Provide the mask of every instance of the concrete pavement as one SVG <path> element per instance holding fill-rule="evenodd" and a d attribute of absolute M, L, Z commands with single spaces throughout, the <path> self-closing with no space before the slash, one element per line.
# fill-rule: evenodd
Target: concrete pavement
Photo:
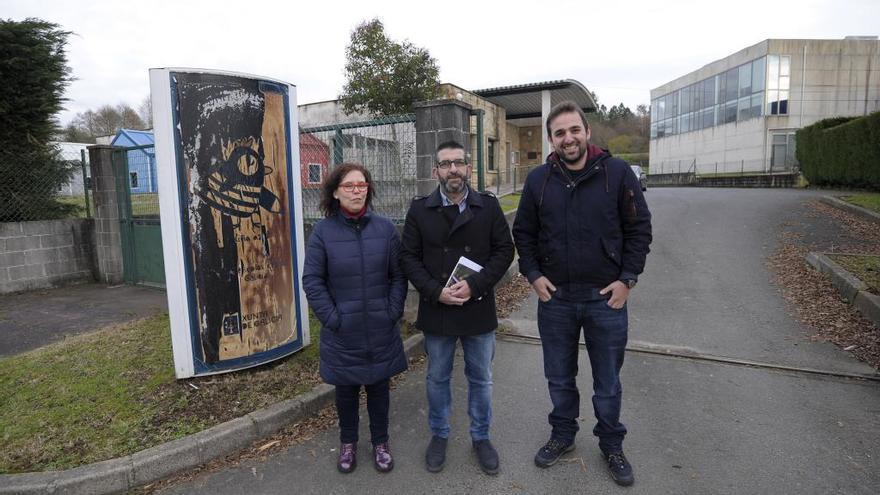
<path fill-rule="evenodd" d="M 670 494 L 693 493 L 741 494 L 746 493 L 878 493 L 880 483 L 880 387 L 866 382 L 821 378 L 756 369 L 629 353 L 623 375 L 625 397 L 623 419 L 630 432 L 624 447 L 636 471 L 636 483 L 630 493 Z M 370 463 L 368 441 L 361 443 L 359 466 L 350 476 L 337 473 L 335 466 L 339 435 L 334 427 L 307 442 L 262 462 L 250 461 L 172 488 L 162 493 L 200 493 L 223 494 L 256 493 L 352 494 L 357 493 L 598 493 L 619 493 L 619 489 L 607 475 L 591 430 L 593 423 L 588 392 L 582 398 L 582 422 L 576 450 L 548 470 L 535 467 L 531 459 L 550 433 L 546 418 L 550 405 L 541 371 L 542 362 L 540 346 L 501 340 L 496 352 L 493 439 L 501 455 L 501 473 L 494 478 L 481 473 L 471 452 L 465 403 L 466 387 L 458 357 L 454 385 L 453 429 L 444 472 L 429 474 L 423 467 L 423 451 L 428 439 L 422 369 L 412 373 L 392 394 L 391 443 L 396 462 L 395 470 L 386 476 L 376 472 Z M 589 365 L 581 353 L 581 389 L 589 388 Z M 361 439 L 368 439 L 366 411 L 362 411 Z"/>
<path fill-rule="evenodd" d="M 624 447 L 637 472 L 633 493 L 866 493 L 880 493 L 880 387 L 877 383 L 629 352 L 623 372 L 624 397 L 623 420 L 630 432 Z M 651 189 L 647 198 L 654 214 L 655 239 L 646 269 L 629 305 L 632 341 L 714 355 L 795 367 L 802 366 L 842 373 L 875 374 L 874 370 L 829 343 L 809 341 L 810 331 L 791 318 L 765 264 L 775 247 L 780 224 L 800 225 L 814 239 L 838 237 L 835 225 L 804 215 L 804 204 L 822 194 L 811 190 Z M 591 430 L 593 424 L 586 353 L 581 353 L 582 427 L 577 449 L 558 465 L 543 471 L 532 464 L 534 453 L 550 435 L 546 417 L 551 406 L 542 374 L 542 357 L 539 345 L 501 340 L 496 353 L 493 436 L 503 462 L 498 477 L 483 476 L 470 452 L 465 405 L 466 393 L 460 358 L 456 365 L 453 430 L 446 470 L 434 476 L 424 470 L 422 457 L 429 435 L 426 424 L 423 370 L 413 371 L 392 395 L 391 435 L 397 466 L 392 474 L 382 476 L 373 470 L 363 442 L 360 468 L 349 476 L 334 470 L 338 435 L 334 427 L 306 443 L 261 462 L 249 462 L 170 488 L 163 493 L 580 493 L 617 493 L 620 489 L 608 478 Z M 510 318 L 516 332 L 535 335 L 535 298 Z M 368 438 L 365 411 L 361 438 Z"/>

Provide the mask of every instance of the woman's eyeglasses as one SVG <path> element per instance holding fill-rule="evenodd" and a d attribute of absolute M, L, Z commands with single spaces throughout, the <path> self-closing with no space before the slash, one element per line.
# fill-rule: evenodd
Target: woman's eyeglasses
<path fill-rule="evenodd" d="M 368 190 L 369 186 L 369 182 L 346 182 L 348 183 L 343 183 L 339 186 L 343 191 L 351 193 L 355 191 L 356 189 L 360 191 L 364 191 Z"/>

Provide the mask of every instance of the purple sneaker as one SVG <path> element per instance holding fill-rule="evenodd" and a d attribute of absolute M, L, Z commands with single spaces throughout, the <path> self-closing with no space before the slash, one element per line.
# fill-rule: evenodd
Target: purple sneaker
<path fill-rule="evenodd" d="M 351 473 L 355 468 L 357 463 L 356 458 L 357 443 L 342 443 L 340 447 L 340 452 L 337 464 L 338 470 L 342 473 Z"/>
<path fill-rule="evenodd" d="M 374 465 L 377 471 L 384 473 L 390 472 L 393 468 L 393 458 L 389 450 L 388 443 L 384 442 L 374 446 Z"/>

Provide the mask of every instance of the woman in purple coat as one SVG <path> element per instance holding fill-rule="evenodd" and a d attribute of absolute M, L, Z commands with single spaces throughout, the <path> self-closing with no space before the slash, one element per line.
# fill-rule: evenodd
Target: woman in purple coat
<path fill-rule="evenodd" d="M 374 465 L 381 473 L 393 469 L 393 460 L 388 446 L 389 379 L 407 368 L 398 322 L 403 312 L 408 285 L 399 266 L 400 239 L 393 222 L 370 209 L 374 191 L 369 172 L 360 164 L 345 163 L 333 170 L 322 184 L 321 210 L 326 217 L 316 224 L 309 238 L 302 281 L 310 305 L 322 325 L 320 341 L 320 373 L 325 382 L 336 386 L 336 405 L 339 421 L 341 447 L 337 467 L 343 474 L 355 470 L 359 419 L 359 396 L 362 385 L 366 390 Z"/>

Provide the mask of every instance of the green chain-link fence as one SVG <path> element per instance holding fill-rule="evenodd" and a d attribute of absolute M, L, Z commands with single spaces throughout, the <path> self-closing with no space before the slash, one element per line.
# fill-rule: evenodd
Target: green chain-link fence
<path fill-rule="evenodd" d="M 89 190 L 88 157 L 84 145 L 72 143 L 51 144 L 45 152 L 35 152 L 23 155 L 0 150 L 0 222 L 31 221 L 75 217 L 90 217 L 92 209 Z"/>
<path fill-rule="evenodd" d="M 308 222 L 322 218 L 318 208 L 321 193 L 320 184 L 335 167 L 345 162 L 355 162 L 363 165 L 370 171 L 376 194 L 373 200 L 373 207 L 377 212 L 398 222 L 403 221 L 411 199 L 416 193 L 416 161 L 415 116 L 411 114 L 387 116 L 368 121 L 303 127 L 300 134 L 300 153 L 304 219 Z"/>

